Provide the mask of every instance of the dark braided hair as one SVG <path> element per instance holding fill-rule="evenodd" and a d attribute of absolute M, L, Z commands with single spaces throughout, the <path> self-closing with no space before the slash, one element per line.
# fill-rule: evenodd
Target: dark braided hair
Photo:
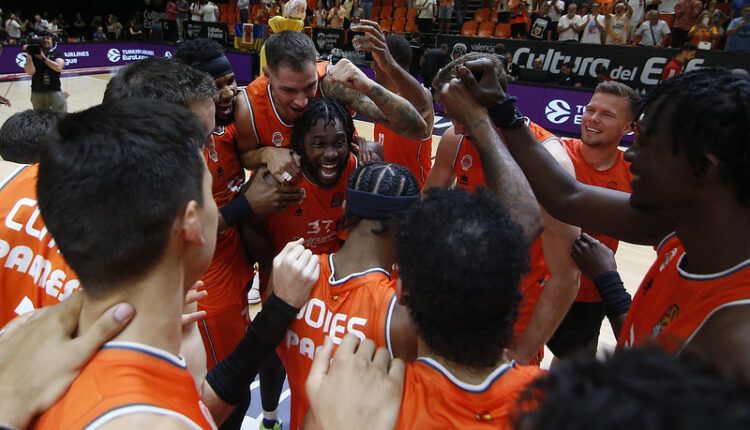
<path fill-rule="evenodd" d="M 402 165 L 384 162 L 374 162 L 357 168 L 350 176 L 347 187 L 359 191 L 363 191 L 385 196 L 414 196 L 420 194 L 418 182 L 411 172 Z M 342 230 L 349 229 L 357 225 L 365 217 L 351 213 L 347 208 L 337 227 Z M 399 217 L 395 216 L 381 221 L 381 229 L 371 231 L 377 235 L 386 235 L 394 224 L 398 223 Z"/>
<path fill-rule="evenodd" d="M 734 187 L 738 201 L 745 206 L 750 206 L 750 77 L 715 68 L 704 68 L 664 81 L 645 97 L 640 113 L 649 110 L 661 118 L 649 120 L 649 133 L 653 133 L 660 126 L 668 125 L 674 154 L 684 151 L 695 175 L 702 175 L 708 167 L 708 154 L 712 154 L 723 164 L 726 180 Z"/>
<path fill-rule="evenodd" d="M 190 66 L 194 66 L 204 61 L 209 60 L 224 55 L 224 50 L 222 46 L 212 39 L 204 38 L 197 38 L 199 39 L 187 40 L 181 44 L 174 53 L 173 58 L 181 62 Z"/>
<path fill-rule="evenodd" d="M 304 137 L 317 122 L 322 119 L 327 127 L 329 125 L 333 126 L 336 120 L 340 121 L 346 134 L 347 142 L 349 144 L 353 141 L 354 125 L 351 115 L 341 103 L 333 99 L 327 98 L 323 98 L 310 101 L 304 112 L 303 116 L 297 119 L 294 124 L 291 135 L 291 147 L 294 152 L 304 156 Z"/>

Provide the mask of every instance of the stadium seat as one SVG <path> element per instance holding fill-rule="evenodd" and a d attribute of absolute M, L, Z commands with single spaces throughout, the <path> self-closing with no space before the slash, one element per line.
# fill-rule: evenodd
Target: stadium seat
<path fill-rule="evenodd" d="M 672 29 L 674 21 L 674 13 L 660 13 L 659 15 L 659 19 L 665 21 L 670 29 Z"/>
<path fill-rule="evenodd" d="M 373 8 L 375 7 L 379 7 L 378 8 L 382 7 L 382 0 L 374 0 L 373 3 Z"/>
<path fill-rule="evenodd" d="M 222 13 L 221 12 L 219 19 L 220 22 L 228 22 L 228 16 L 226 12 Z"/>
<path fill-rule="evenodd" d="M 494 35 L 495 25 L 493 22 L 487 21 L 488 22 L 483 22 L 479 25 L 477 35 L 480 37 L 491 37 Z"/>
<path fill-rule="evenodd" d="M 405 18 L 398 18 L 393 20 L 392 28 L 391 31 L 395 33 L 403 33 L 405 29 L 406 22 Z"/>
<path fill-rule="evenodd" d="M 393 10 L 392 6 L 383 6 L 381 9 L 380 15 L 380 19 L 388 18 L 390 19 L 391 18 L 393 14 Z"/>
<path fill-rule="evenodd" d="M 498 23 L 496 27 L 495 28 L 494 35 L 495 37 L 506 38 L 510 38 L 511 33 L 510 24 L 508 23 Z"/>
<path fill-rule="evenodd" d="M 395 0 L 394 5 L 394 7 L 398 8 L 405 7 L 406 7 L 406 1 L 404 0 Z"/>
<path fill-rule="evenodd" d="M 228 7 L 230 5 L 226 4 L 220 4 L 218 5 L 220 13 L 220 14 L 224 14 L 227 13 Z"/>
<path fill-rule="evenodd" d="M 405 32 L 408 33 L 414 33 L 418 31 L 418 28 L 415 20 L 407 20 L 405 28 Z"/>
<path fill-rule="evenodd" d="M 376 6 L 371 9 L 371 19 L 375 21 L 377 21 L 380 15 L 381 7 L 377 6 Z"/>
<path fill-rule="evenodd" d="M 395 9 L 393 17 L 394 20 L 399 19 L 403 19 L 405 20 L 407 12 L 407 9 L 404 7 L 399 7 Z"/>
<path fill-rule="evenodd" d="M 379 23 L 380 27 L 383 32 L 387 33 L 391 31 L 392 24 L 392 20 L 389 18 L 384 18 L 379 21 Z"/>
<path fill-rule="evenodd" d="M 463 36 L 476 36 L 477 32 L 477 27 L 478 25 L 476 21 L 472 20 L 468 21 L 466 21 L 462 26 L 460 34 Z"/>
<path fill-rule="evenodd" d="M 490 9 L 486 8 L 482 8 L 477 10 L 474 15 L 474 20 L 480 23 L 489 21 L 490 13 Z"/>
<path fill-rule="evenodd" d="M 409 8 L 407 9 L 407 13 L 406 17 L 408 21 L 409 20 L 415 21 L 417 16 L 417 12 L 418 12 L 416 8 Z"/>

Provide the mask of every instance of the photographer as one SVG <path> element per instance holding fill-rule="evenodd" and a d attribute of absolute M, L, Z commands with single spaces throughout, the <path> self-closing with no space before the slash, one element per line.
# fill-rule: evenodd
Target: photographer
<path fill-rule="evenodd" d="M 65 96 L 61 90 L 60 75 L 65 65 L 64 60 L 51 50 L 53 43 L 53 35 L 48 32 L 43 32 L 41 41 L 34 40 L 25 47 L 27 57 L 24 69 L 26 73 L 32 77 L 32 88 L 31 101 L 34 109 L 50 109 L 61 112 L 67 112 L 67 104 Z"/>

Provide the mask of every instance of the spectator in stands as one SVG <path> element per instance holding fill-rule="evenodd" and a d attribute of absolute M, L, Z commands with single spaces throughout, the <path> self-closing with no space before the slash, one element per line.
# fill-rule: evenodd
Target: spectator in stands
<path fill-rule="evenodd" d="M 606 15 L 606 44 L 615 45 L 626 45 L 630 37 L 629 33 L 631 28 L 630 23 L 632 15 L 632 9 L 625 2 L 620 2 L 615 5 L 614 9 L 615 13 Z"/>
<path fill-rule="evenodd" d="M 703 7 L 701 0 L 678 0 L 674 9 L 674 22 L 671 30 L 672 34 L 671 38 L 673 47 L 678 47 L 688 40 L 688 33 L 695 23 Z"/>
<path fill-rule="evenodd" d="M 417 24 L 418 28 L 421 33 L 428 33 L 433 32 L 433 27 L 434 23 L 437 19 L 437 4 L 436 0 L 416 0 L 417 18 Z"/>
<path fill-rule="evenodd" d="M 326 27 L 327 19 L 327 13 L 328 13 L 324 7 L 323 0 L 318 0 L 316 6 L 314 13 L 314 17 L 317 28 L 321 28 Z"/>
<path fill-rule="evenodd" d="M 95 32 L 97 28 L 103 26 L 103 21 L 101 16 L 99 15 L 95 15 L 92 20 L 92 22 L 89 28 L 87 29 L 90 31 L 85 34 L 89 35 L 87 34 L 93 34 L 93 32 Z"/>
<path fill-rule="evenodd" d="M 719 35 L 719 39 L 714 47 L 715 48 L 720 49 L 723 45 L 725 37 L 725 33 L 728 21 L 728 16 L 725 12 L 718 8 L 719 0 L 710 0 L 707 5 L 706 10 L 708 12 L 711 19 L 711 25 L 717 28 Z"/>
<path fill-rule="evenodd" d="M 98 42 L 107 41 L 107 37 L 105 33 L 104 32 L 102 27 L 97 27 L 96 31 L 92 34 L 92 38 L 94 42 Z"/>
<path fill-rule="evenodd" d="M 202 6 L 202 0 L 197 0 L 190 4 L 190 10 L 191 16 L 190 20 L 193 22 L 201 22 L 202 20 L 202 16 L 201 12 Z"/>
<path fill-rule="evenodd" d="M 726 46 L 726 50 L 731 52 L 750 53 L 750 3 L 742 9 L 742 16 L 734 19 L 730 22 L 726 32 L 728 37 Z"/>
<path fill-rule="evenodd" d="M 455 2 L 454 0 L 439 0 L 438 21 L 438 33 L 449 33 L 451 20 L 454 8 Z"/>
<path fill-rule="evenodd" d="M 360 21 L 360 20 L 364 18 L 364 10 L 361 6 L 360 0 L 351 0 L 350 10 L 348 14 L 348 19 L 350 23 L 356 23 Z"/>
<path fill-rule="evenodd" d="M 513 58 L 514 56 L 512 51 L 506 51 L 505 56 L 505 62 L 506 73 L 509 80 L 517 80 L 520 75 L 520 69 L 519 65 L 513 62 Z"/>
<path fill-rule="evenodd" d="M 454 11 L 456 15 L 456 21 L 459 29 L 462 26 L 466 19 L 467 8 L 468 6 L 469 0 L 455 0 L 454 7 Z"/>
<path fill-rule="evenodd" d="M 520 39 L 527 39 L 528 11 L 528 4 L 526 0 L 510 0 L 508 4 L 510 15 L 511 38 Z"/>
<path fill-rule="evenodd" d="M 635 33 L 637 29 L 643 20 L 646 14 L 646 7 L 652 4 L 654 0 L 627 0 L 627 5 L 631 8 L 632 12 L 632 16 L 630 22 L 630 26 L 629 34 L 631 38 L 635 37 Z M 629 40 L 628 43 L 632 42 L 632 40 Z"/>
<path fill-rule="evenodd" d="M 557 29 L 558 33 L 558 40 L 568 42 L 577 42 L 581 28 L 582 21 L 580 16 L 576 14 L 578 8 L 575 3 L 570 3 L 568 6 L 568 13 L 560 18 Z"/>
<path fill-rule="evenodd" d="M 250 4 L 249 0 L 237 0 L 236 6 L 239 11 L 240 15 L 240 22 L 244 24 L 244 23 L 248 23 L 250 9 L 249 8 Z"/>
<path fill-rule="evenodd" d="M 49 30 L 49 22 L 45 19 L 44 19 L 38 14 L 34 16 L 34 21 L 32 25 L 32 29 L 35 33 L 40 34 L 44 32 Z"/>
<path fill-rule="evenodd" d="M 61 40 L 62 36 L 62 30 L 59 24 L 58 18 L 54 18 L 49 24 L 48 29 L 48 31 L 54 35 L 58 40 Z"/>
<path fill-rule="evenodd" d="M 220 14 L 218 6 L 211 1 L 212 0 L 208 0 L 202 4 L 201 8 L 201 12 L 202 22 L 217 22 Z"/>
<path fill-rule="evenodd" d="M 113 14 L 109 14 L 107 18 L 106 27 L 107 36 L 109 40 L 115 40 L 116 38 L 114 32 L 114 27 L 115 17 Z"/>
<path fill-rule="evenodd" d="M 186 25 L 190 15 L 190 3 L 186 0 L 178 0 L 177 3 L 176 21 L 177 27 L 177 32 L 178 42 L 182 41 L 187 39 L 187 27 Z"/>
<path fill-rule="evenodd" d="M 580 17 L 584 18 L 589 14 L 589 10 L 590 8 L 589 3 L 588 3 L 584 1 L 578 4 L 578 9 L 577 13 Z"/>
<path fill-rule="evenodd" d="M 10 45 L 11 44 L 17 44 L 21 36 L 21 25 L 18 20 L 17 16 L 13 13 L 11 13 L 10 17 L 6 20 L 5 25 L 5 30 L 8 35 Z"/>
<path fill-rule="evenodd" d="M 551 17 L 549 16 L 550 2 L 545 2 L 540 7 L 538 12 L 533 12 L 531 16 L 531 24 L 528 36 L 528 39 L 533 40 L 545 40 L 549 41 L 552 40 L 552 33 L 553 23 Z"/>
<path fill-rule="evenodd" d="M 85 41 L 86 29 L 86 24 L 84 20 L 81 13 L 76 13 L 76 18 L 73 24 L 72 36 L 76 37 L 80 39 L 80 41 Z"/>
<path fill-rule="evenodd" d="M 673 14 L 677 0 L 653 0 L 652 4 L 657 6 L 656 10 L 658 10 L 660 14 Z"/>
<path fill-rule="evenodd" d="M 742 11 L 744 7 L 750 5 L 750 0 L 733 0 L 731 3 L 731 17 L 733 18 L 737 18 L 742 16 Z"/>
<path fill-rule="evenodd" d="M 690 30 L 688 34 L 688 38 L 691 44 L 695 45 L 699 49 L 706 50 L 715 49 L 720 38 L 720 33 L 718 28 L 713 24 L 709 11 L 705 10 L 699 15 L 696 23 Z"/>
<path fill-rule="evenodd" d="M 647 13 L 647 20 L 642 23 L 636 32 L 634 41 L 636 45 L 644 47 L 661 48 L 668 46 L 670 30 L 666 22 L 660 19 L 659 18 L 659 12 L 655 10 L 652 10 Z"/>
<path fill-rule="evenodd" d="M 343 28 L 343 24 L 346 13 L 345 9 L 340 0 L 336 0 L 334 6 L 329 10 L 327 18 L 328 24 L 330 28 L 341 29 Z"/>
<path fill-rule="evenodd" d="M 600 13 L 600 3 L 594 3 L 591 7 L 591 13 L 584 18 L 582 18 L 582 25 L 581 23 L 582 32 L 581 43 L 597 44 L 601 44 L 606 32 L 606 16 Z"/>
<path fill-rule="evenodd" d="M 372 9 L 373 5 L 373 1 L 371 0 L 363 0 L 360 2 L 363 10 L 363 18 L 368 19 L 372 19 L 371 14 Z"/>
<path fill-rule="evenodd" d="M 569 62 L 563 63 L 560 69 L 560 74 L 557 81 L 557 84 L 563 86 L 567 86 L 579 88 L 583 86 L 581 83 L 576 77 L 573 72 L 574 71 L 575 64 L 570 61 Z"/>
<path fill-rule="evenodd" d="M 136 19 L 132 19 L 127 22 L 126 35 L 126 40 L 144 40 L 144 34 L 140 23 Z"/>
<path fill-rule="evenodd" d="M 613 80 L 609 73 L 610 73 L 607 67 L 602 64 L 598 64 L 595 69 L 596 77 L 596 85 L 592 86 L 595 88 L 599 83 L 611 81 Z"/>
<path fill-rule="evenodd" d="M 62 40 L 67 40 L 70 26 L 69 25 L 62 14 L 59 14 L 57 18 L 56 17 L 58 28 L 59 26 L 60 33 L 60 37 L 64 39 Z"/>
<path fill-rule="evenodd" d="M 697 47 L 689 43 L 685 43 L 681 47 L 677 56 L 669 60 L 665 66 L 662 73 L 661 78 L 662 81 L 682 74 L 686 65 L 690 60 L 694 59 L 697 51 Z"/>
<path fill-rule="evenodd" d="M 549 10 L 548 14 L 551 19 L 552 23 L 551 30 L 551 40 L 558 40 L 558 33 L 557 29 L 560 18 L 563 14 L 565 10 L 565 2 L 562 0 L 548 0 L 544 3 L 548 6 Z"/>

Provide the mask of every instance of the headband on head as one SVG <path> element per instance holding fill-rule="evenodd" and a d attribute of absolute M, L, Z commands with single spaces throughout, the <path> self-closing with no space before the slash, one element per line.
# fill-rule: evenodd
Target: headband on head
<path fill-rule="evenodd" d="M 388 196 L 346 188 L 346 210 L 351 213 L 357 215 L 370 219 L 386 219 L 390 217 L 406 211 L 415 203 L 421 199 L 419 194 L 408 196 Z"/>
<path fill-rule="evenodd" d="M 233 72 L 232 66 L 226 56 L 222 54 L 218 56 L 201 62 L 195 65 L 195 68 L 211 75 L 215 79 L 224 76 Z"/>

